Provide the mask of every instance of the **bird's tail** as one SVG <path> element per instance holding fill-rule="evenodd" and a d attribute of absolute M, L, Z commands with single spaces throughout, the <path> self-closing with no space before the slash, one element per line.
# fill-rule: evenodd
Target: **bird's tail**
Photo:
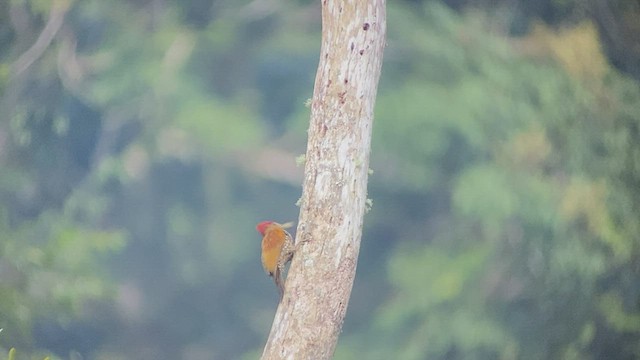
<path fill-rule="evenodd" d="M 280 293 L 280 299 L 282 299 L 284 294 L 284 281 L 282 277 L 282 274 L 279 267 L 277 265 L 274 275 L 274 281 L 278 288 Z"/>

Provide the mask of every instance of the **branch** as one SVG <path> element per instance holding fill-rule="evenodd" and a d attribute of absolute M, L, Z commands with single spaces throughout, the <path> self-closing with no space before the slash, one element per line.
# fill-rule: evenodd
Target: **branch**
<path fill-rule="evenodd" d="M 61 1 L 55 1 L 52 5 L 48 21 L 35 43 L 14 62 L 12 66 L 14 76 L 18 76 L 28 69 L 46 50 L 61 27 L 64 21 L 64 17 L 70 5 L 69 1 L 59 0 Z"/>
<path fill-rule="evenodd" d="M 329 359 L 333 354 L 344 319 L 355 275 L 367 195 L 367 185 L 373 111 L 381 67 L 386 31 L 385 0 L 322 0 L 322 21 L 323 35 L 320 61 L 316 77 L 311 112 L 300 218 L 298 223 L 296 249 L 286 284 L 286 290 L 275 317 L 262 359 Z"/>

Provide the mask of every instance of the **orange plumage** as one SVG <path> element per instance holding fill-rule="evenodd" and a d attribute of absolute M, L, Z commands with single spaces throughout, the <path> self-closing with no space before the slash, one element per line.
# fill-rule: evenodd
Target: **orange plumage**
<path fill-rule="evenodd" d="M 294 244 L 292 236 L 285 230 L 293 225 L 290 223 L 280 224 L 272 221 L 262 221 L 255 227 L 263 237 L 262 242 L 262 263 L 265 270 L 269 276 L 273 277 L 275 282 L 279 289 L 281 297 L 284 293 L 284 282 L 282 278 L 285 266 L 289 262 L 293 256 L 294 250 Z"/>

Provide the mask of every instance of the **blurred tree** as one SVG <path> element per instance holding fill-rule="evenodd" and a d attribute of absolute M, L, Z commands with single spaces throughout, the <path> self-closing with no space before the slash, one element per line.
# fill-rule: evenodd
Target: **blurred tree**
<path fill-rule="evenodd" d="M 526 42 L 514 42 L 515 48 L 535 57 L 519 57 L 502 41 L 486 32 L 474 13 L 463 21 L 443 7 L 432 5 L 412 14 L 391 6 L 390 21 L 408 28 L 394 27 L 390 34 L 389 56 L 378 106 L 375 146 L 373 166 L 376 171 L 371 191 L 378 193 L 390 188 L 422 201 L 411 202 L 412 210 L 401 213 L 372 210 L 373 223 L 392 223 L 398 230 L 390 238 L 404 239 L 389 262 L 389 278 L 395 289 L 369 322 L 364 322 L 337 352 L 338 359 L 511 358 L 536 359 L 561 358 L 635 358 L 640 350 L 631 338 L 638 336 L 638 298 L 638 271 L 639 242 L 637 228 L 638 180 L 636 143 L 625 140 L 636 136 L 640 114 L 626 105 L 639 106 L 640 94 L 628 86 L 634 82 L 611 69 L 602 54 L 592 25 L 585 23 L 557 33 L 543 27 L 531 33 Z"/>
<path fill-rule="evenodd" d="M 588 3 L 591 16 L 598 27 L 600 38 L 606 53 L 612 65 L 624 72 L 628 73 L 637 80 L 640 80 L 640 23 L 638 19 L 640 16 L 640 3 L 636 1 L 631 1 L 617 0 L 613 1 L 597 0 L 590 0 Z"/>
<path fill-rule="evenodd" d="M 1 347 L 17 346 L 21 353 L 42 358 L 40 348 L 65 356 L 78 348 L 84 350 L 82 342 L 95 343 L 98 337 L 91 331 L 76 333 L 78 341 L 52 344 L 50 338 L 72 333 L 59 327 L 93 328 L 78 317 L 89 312 L 92 304 L 98 304 L 113 292 L 102 268 L 105 254 L 122 248 L 127 233 L 102 223 L 106 200 L 102 185 L 90 172 L 96 137 L 101 121 L 99 114 L 93 107 L 74 95 L 61 91 L 64 86 L 56 71 L 54 53 L 50 50 L 57 45 L 54 40 L 62 30 L 63 19 L 73 2 L 55 1 L 49 2 L 19 2 L 1 5 L 8 11 L 1 13 L 11 22 L 3 22 L 3 33 L 7 35 L 2 43 L 2 86 L 0 134 L 0 163 L 3 170 L 0 176 L 0 237 L 0 311 Z M 55 332 L 47 331 L 44 323 L 54 324 Z"/>

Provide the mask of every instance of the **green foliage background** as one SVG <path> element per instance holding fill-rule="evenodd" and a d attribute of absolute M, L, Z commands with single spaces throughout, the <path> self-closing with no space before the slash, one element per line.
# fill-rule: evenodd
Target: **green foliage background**
<path fill-rule="evenodd" d="M 0 354 L 15 346 L 17 359 L 210 359 L 257 358 L 268 333 L 279 295 L 259 265 L 259 238 L 252 225 L 263 219 L 297 220 L 302 170 L 294 161 L 305 149 L 308 111 L 320 42 L 320 15 L 318 2 L 102 0 L 13 0 L 0 5 Z M 388 4 L 388 41 L 377 102 L 369 192 L 374 205 L 366 217 L 356 283 L 335 359 L 631 359 L 640 357 L 640 116 L 639 58 L 631 46 L 640 33 L 633 20 L 640 8 L 618 0 L 608 4 L 620 37 L 613 37 L 598 1 L 541 1 L 537 7 L 524 1 L 395 1 Z M 625 40 L 631 51 L 618 51 Z M 57 16 L 65 21 L 52 28 Z"/>

